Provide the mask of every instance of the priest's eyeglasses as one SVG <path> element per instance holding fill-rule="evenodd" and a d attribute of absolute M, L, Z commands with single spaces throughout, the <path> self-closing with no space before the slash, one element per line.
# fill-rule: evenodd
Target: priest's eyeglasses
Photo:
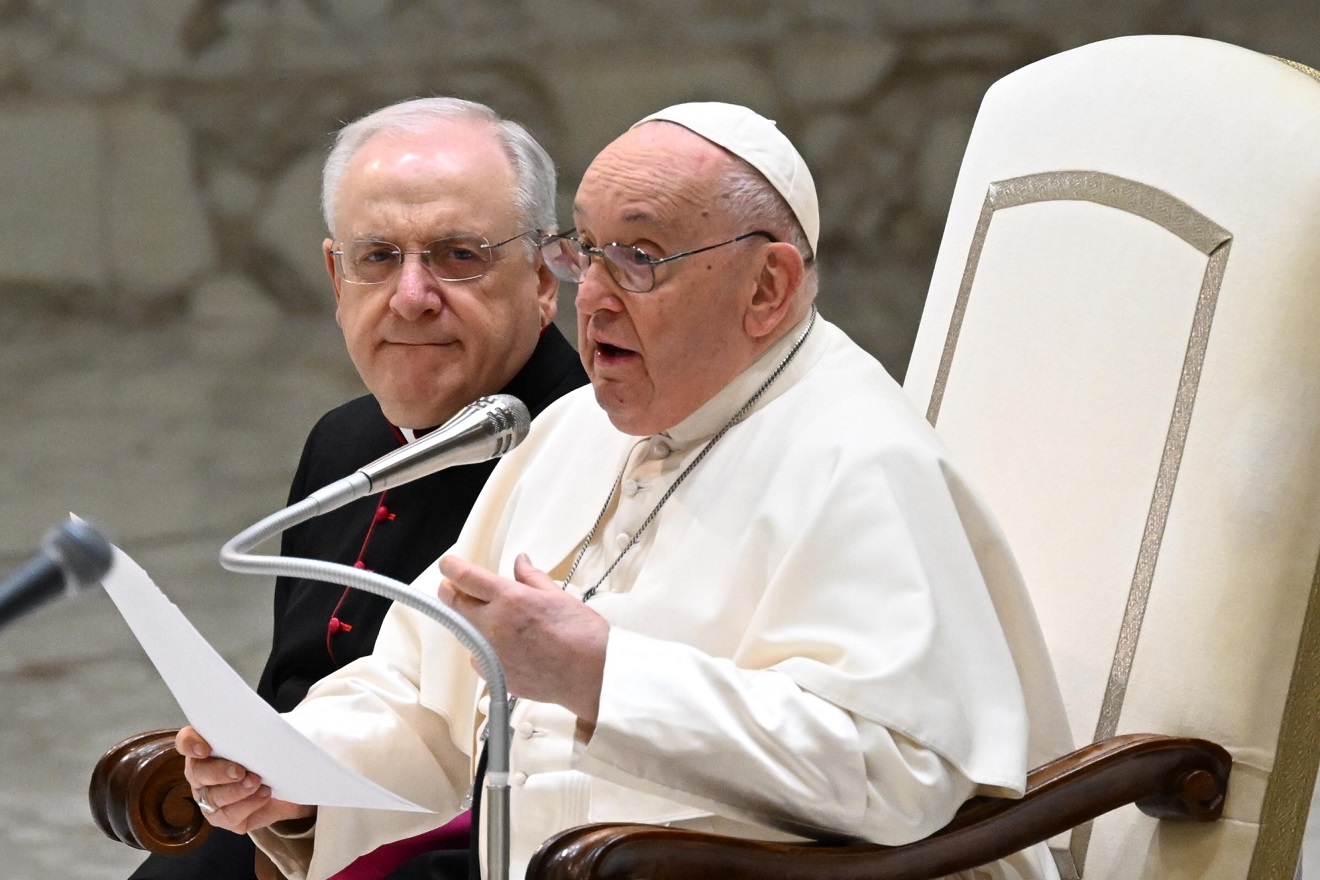
<path fill-rule="evenodd" d="M 407 255 L 417 254 L 436 280 L 453 282 L 473 280 L 482 277 L 497 259 L 496 249 L 530 235 L 538 234 L 536 230 L 526 230 L 506 240 L 491 244 L 484 237 L 473 235 L 454 236 L 435 240 L 415 251 L 406 251 L 390 241 L 361 239 L 344 242 L 340 249 L 331 251 L 340 277 L 346 282 L 365 285 L 378 284 L 391 280 L 402 266 Z"/>
<path fill-rule="evenodd" d="M 780 240 L 765 230 L 752 231 L 725 241 L 662 258 L 655 258 L 634 246 L 615 242 L 596 248 L 584 244 L 570 232 L 546 237 L 539 245 L 542 256 L 554 275 L 561 280 L 576 284 L 581 282 L 590 266 L 593 257 L 600 257 L 610 276 L 625 290 L 640 293 L 650 292 L 655 286 L 655 266 L 731 244 L 755 236 L 761 236 L 774 243 Z"/>

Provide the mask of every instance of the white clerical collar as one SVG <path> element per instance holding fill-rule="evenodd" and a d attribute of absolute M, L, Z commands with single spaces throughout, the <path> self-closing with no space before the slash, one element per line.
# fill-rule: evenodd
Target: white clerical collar
<path fill-rule="evenodd" d="M 395 426 L 397 430 L 401 433 L 406 443 L 411 443 L 435 430 L 435 427 L 416 429 Z"/>
<path fill-rule="evenodd" d="M 708 439 L 721 429 L 778 367 L 800 337 L 812 317 L 809 313 L 763 353 L 751 364 L 709 400 L 681 422 L 655 436 L 664 438 L 673 449 L 682 450 Z M 812 332 L 786 370 L 763 394 L 755 405 L 757 409 L 794 384 L 796 377 L 816 359 L 812 337 L 820 337 L 820 333 Z M 817 324 L 824 323 L 817 317 Z"/>

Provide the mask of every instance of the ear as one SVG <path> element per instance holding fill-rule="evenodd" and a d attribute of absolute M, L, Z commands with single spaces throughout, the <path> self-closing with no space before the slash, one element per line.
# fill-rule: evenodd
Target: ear
<path fill-rule="evenodd" d="M 796 247 L 786 242 L 775 242 L 766 244 L 765 256 L 756 281 L 756 286 L 745 311 L 744 329 L 751 338 L 761 340 L 773 334 L 793 311 L 805 272 L 804 260 Z"/>
<path fill-rule="evenodd" d="M 538 306 L 541 317 L 541 326 L 543 330 L 552 322 L 557 313 L 559 283 L 538 251 L 536 255 L 537 293 Z"/>
<path fill-rule="evenodd" d="M 335 269 L 335 258 L 331 253 L 334 246 L 333 239 L 326 238 L 322 245 L 324 261 L 334 290 L 336 306 L 336 321 L 339 322 L 338 309 L 342 297 L 341 287 L 342 280 Z"/>

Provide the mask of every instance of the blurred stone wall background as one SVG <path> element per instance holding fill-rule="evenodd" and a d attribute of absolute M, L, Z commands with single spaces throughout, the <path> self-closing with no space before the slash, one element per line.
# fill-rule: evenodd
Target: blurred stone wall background
<path fill-rule="evenodd" d="M 256 313 L 326 313 L 329 301 L 318 246 L 323 234 L 316 206 L 318 168 L 332 131 L 344 121 L 389 102 L 417 95 L 454 94 L 485 101 L 531 127 L 561 164 L 564 216 L 577 178 L 598 149 L 644 113 L 679 100 L 720 99 L 745 103 L 774 118 L 799 145 L 820 183 L 823 211 L 822 262 L 827 279 L 825 308 L 901 377 L 960 157 L 980 98 L 995 78 L 1039 58 L 1087 42 L 1125 33 L 1168 32 L 1217 38 L 1315 65 L 1320 62 L 1320 5 L 1310 0 L 1115 0 L 1104 5 L 1058 0 L 480 0 L 0 0 L 0 300 L 5 307 L 94 316 L 128 325 L 159 325 L 246 307 Z"/>
<path fill-rule="evenodd" d="M 635 120 L 668 103 L 709 98 L 744 103 L 777 120 L 813 167 L 822 200 L 822 309 L 902 378 L 961 155 L 980 99 L 996 78 L 1046 55 L 1124 33 L 1176 33 L 1215 38 L 1320 67 L 1320 1 L 1291 0 L 559 0 L 0 0 L 0 573 L 32 554 L 43 531 L 70 509 L 104 522 L 240 672 L 253 681 L 269 641 L 269 584 L 220 572 L 214 552 L 239 529 L 281 504 L 305 433 L 319 413 L 361 391 L 336 332 L 320 254 L 319 165 L 338 125 L 384 104 L 418 95 L 451 94 L 481 100 L 528 125 L 561 164 L 561 219 L 566 219 L 576 181 L 596 151 Z M 44 608 L 0 635 L 0 861 L 7 880 L 123 878 L 141 856 L 99 837 L 87 818 L 86 775 L 99 752 L 129 732 L 181 722 L 171 698 L 101 593 Z M 572 298 L 564 293 L 560 320 L 572 328 Z"/>

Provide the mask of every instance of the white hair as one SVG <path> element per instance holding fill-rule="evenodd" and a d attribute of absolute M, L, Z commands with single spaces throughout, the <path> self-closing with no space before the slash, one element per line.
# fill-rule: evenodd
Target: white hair
<path fill-rule="evenodd" d="M 548 154 L 522 125 L 501 117 L 487 105 L 451 97 L 432 97 L 408 100 L 382 108 L 347 125 L 338 132 L 323 169 L 321 198 L 323 218 L 332 237 L 336 235 L 335 218 L 336 200 L 343 175 L 358 150 L 373 136 L 383 131 L 426 132 L 442 121 L 469 120 L 489 123 L 509 160 L 515 176 L 514 204 L 522 222 L 528 228 L 552 232 L 557 230 L 556 209 L 556 170 Z M 535 243 L 523 240 L 529 256 L 534 255 Z"/>
<path fill-rule="evenodd" d="M 764 230 L 791 244 L 802 254 L 806 268 L 803 284 L 807 289 L 808 299 L 814 299 L 816 286 L 815 257 L 803 227 L 782 194 L 757 170 L 744 160 L 735 156 L 729 170 L 724 173 L 718 185 L 717 196 L 729 216 L 739 224 L 740 232 Z"/>

